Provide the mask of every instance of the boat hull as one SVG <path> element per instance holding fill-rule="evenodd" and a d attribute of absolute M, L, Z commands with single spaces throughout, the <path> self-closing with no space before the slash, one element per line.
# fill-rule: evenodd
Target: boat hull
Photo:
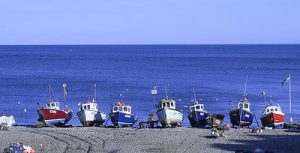
<path fill-rule="evenodd" d="M 79 111 L 77 114 L 80 121 L 83 126 L 100 126 L 105 122 L 106 118 L 106 114 L 101 112 L 96 111 L 84 110 L 83 111 Z"/>
<path fill-rule="evenodd" d="M 252 124 L 253 118 L 254 116 L 252 112 L 247 111 L 243 109 L 237 109 L 230 111 L 229 116 L 230 114 L 230 120 L 232 125 L 235 126 L 241 126 L 239 127 L 250 126 Z"/>
<path fill-rule="evenodd" d="M 69 120 L 71 120 L 73 111 L 69 111 L 59 110 L 44 108 L 40 108 L 42 109 L 38 110 L 39 117 L 38 121 L 41 121 L 47 126 L 51 125 L 56 126 L 63 126 L 67 124 Z"/>
<path fill-rule="evenodd" d="M 157 111 L 157 115 L 159 120 L 163 127 L 172 127 L 181 126 L 181 124 L 183 120 L 183 113 L 180 111 L 176 109 L 166 108 L 162 108 Z"/>
<path fill-rule="evenodd" d="M 115 127 L 132 127 L 137 121 L 138 120 L 136 115 L 134 114 L 128 114 L 121 112 L 117 112 L 113 113 L 110 113 L 110 117 L 111 121 Z"/>
<path fill-rule="evenodd" d="M 284 122 L 284 115 L 282 114 L 272 113 L 268 113 L 270 114 L 266 114 L 261 117 L 261 121 L 263 126 L 266 127 L 275 127 L 273 128 L 280 126 L 284 127 L 283 126 Z"/>
<path fill-rule="evenodd" d="M 209 115 L 207 112 L 199 111 L 193 111 L 189 113 L 188 117 L 191 127 L 203 127 L 207 125 L 207 120 L 206 120 Z"/>
<path fill-rule="evenodd" d="M 221 114 L 211 114 L 207 119 L 207 124 L 212 127 L 218 127 L 222 125 L 223 123 L 223 122 L 225 115 Z"/>

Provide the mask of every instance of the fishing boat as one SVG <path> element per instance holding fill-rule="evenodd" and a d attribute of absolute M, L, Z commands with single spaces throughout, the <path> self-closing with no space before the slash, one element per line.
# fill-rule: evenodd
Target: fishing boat
<path fill-rule="evenodd" d="M 158 106 L 157 111 L 157 115 L 159 120 L 162 125 L 162 127 L 174 127 L 181 126 L 181 124 L 183 120 L 183 112 L 177 109 L 176 108 L 176 104 L 175 100 L 166 98 L 161 100 L 159 105 Z"/>
<path fill-rule="evenodd" d="M 223 123 L 223 122 L 225 115 L 221 114 L 210 114 L 206 119 L 207 125 L 211 126 L 212 127 L 220 127 Z"/>
<path fill-rule="evenodd" d="M 261 119 L 262 125 L 265 127 L 271 127 L 275 128 L 276 127 L 281 126 L 283 127 L 285 115 L 282 111 L 282 110 L 279 104 L 278 105 L 274 105 L 270 104 L 265 107 L 264 112 L 260 119 Z"/>
<path fill-rule="evenodd" d="M 246 78 L 244 90 L 244 96 L 242 100 L 238 103 L 238 108 L 236 109 L 231 110 L 229 114 L 230 116 L 230 121 L 234 128 L 234 126 L 238 126 L 242 127 L 247 126 L 249 127 L 252 123 L 254 116 L 250 109 L 250 103 L 247 98 L 247 84 L 248 76 L 246 76 Z"/>
<path fill-rule="evenodd" d="M 252 123 L 254 115 L 250 110 L 250 103 L 245 96 L 238 104 L 238 108 L 236 109 L 231 110 L 229 114 L 230 116 L 230 120 L 233 127 L 236 126 L 244 127 L 245 126 L 250 126 Z"/>
<path fill-rule="evenodd" d="M 204 107 L 204 104 L 200 104 L 196 101 L 191 107 L 190 105 L 190 112 L 188 116 L 189 122 L 190 120 L 190 125 L 193 127 L 203 127 L 207 125 L 207 123 L 206 118 L 210 116 L 209 115 L 207 111 Z"/>
<path fill-rule="evenodd" d="M 99 112 L 98 109 L 98 104 L 93 101 L 86 101 L 82 103 L 80 103 L 79 102 L 78 107 L 79 111 L 77 113 L 78 117 L 80 121 L 83 126 L 100 126 L 105 122 L 106 118 L 106 113 L 104 112 Z"/>
<path fill-rule="evenodd" d="M 8 130 L 16 123 L 13 116 L 12 115 L 10 116 L 4 116 L 4 113 L 1 117 L 0 115 L 0 131 L 3 130 Z"/>
<path fill-rule="evenodd" d="M 207 120 L 206 120 L 209 116 L 209 115 L 208 111 L 204 108 L 204 104 L 199 103 L 196 98 L 195 91 L 194 92 L 194 101 L 193 105 L 189 107 L 190 113 L 189 111 L 188 117 L 191 127 L 203 127 L 207 125 Z"/>
<path fill-rule="evenodd" d="M 129 105 L 122 102 L 117 102 L 112 106 L 112 110 L 110 114 L 109 113 L 111 121 L 115 127 L 132 127 L 137 121 L 138 120 L 136 114 L 132 113 L 132 107 Z"/>
<path fill-rule="evenodd" d="M 181 126 L 181 124 L 183 120 L 183 112 L 177 109 L 176 108 L 176 101 L 172 99 L 169 99 L 167 93 L 167 88 L 165 89 L 166 93 L 166 98 L 161 100 L 160 101 L 157 105 L 156 103 L 157 113 L 158 119 L 162 126 L 162 127 L 166 128 L 167 127 L 174 127 Z M 151 92 L 155 101 L 155 97 L 157 94 L 157 86 L 151 90 Z"/>
<path fill-rule="evenodd" d="M 51 87 L 49 84 L 49 103 L 46 104 L 45 107 L 39 108 L 39 103 L 37 108 L 38 108 L 37 112 L 39 116 L 38 121 L 42 122 L 47 126 L 63 126 L 67 124 L 69 120 L 71 120 L 73 112 L 72 110 L 68 109 L 61 110 L 60 107 L 60 103 L 56 101 L 52 101 L 51 96 Z M 66 90 L 64 86 L 64 94 Z M 65 86 L 65 85 L 66 84 L 62 85 Z"/>
<path fill-rule="evenodd" d="M 93 101 L 89 101 L 89 100 L 82 103 L 79 103 L 78 106 L 79 111 L 77 113 L 78 117 L 80 121 L 83 126 L 100 126 L 105 122 L 106 118 L 106 114 L 107 113 L 98 111 L 98 105 L 96 102 L 96 84 L 94 84 L 95 90 L 95 95 L 93 99 Z"/>

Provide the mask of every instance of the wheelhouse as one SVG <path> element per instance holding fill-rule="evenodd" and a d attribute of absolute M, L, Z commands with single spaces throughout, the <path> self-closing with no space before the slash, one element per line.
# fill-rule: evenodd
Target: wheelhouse
<path fill-rule="evenodd" d="M 238 103 L 238 108 L 241 109 L 245 110 L 250 111 L 250 104 L 246 98 L 243 99 L 243 100 Z"/>
<path fill-rule="evenodd" d="M 120 112 L 127 114 L 131 114 L 131 106 L 130 105 L 126 105 L 123 103 L 122 103 L 119 105 L 117 104 L 112 107 L 112 111 L 113 113 Z"/>
<path fill-rule="evenodd" d="M 59 102 L 51 102 L 47 104 L 46 103 L 46 108 L 51 109 L 60 110 Z"/>
<path fill-rule="evenodd" d="M 78 107 L 79 111 L 98 111 L 98 107 L 97 103 L 92 103 L 94 102 L 86 101 L 88 102 L 80 103 L 79 102 Z"/>
<path fill-rule="evenodd" d="M 197 104 L 199 103 L 195 104 L 191 106 L 190 105 L 190 109 L 191 113 L 193 111 L 205 111 L 206 113 L 205 107 L 204 109 L 204 104 Z"/>
<path fill-rule="evenodd" d="M 279 103 L 277 106 L 271 105 L 267 106 L 265 109 L 264 115 L 265 114 L 275 113 L 278 114 L 283 114 L 283 113 L 280 106 L 279 107 Z"/>
<path fill-rule="evenodd" d="M 175 100 L 172 100 L 164 99 L 162 100 L 161 100 L 159 105 L 158 108 L 169 108 L 176 109 L 176 107 L 175 102 L 176 104 Z"/>

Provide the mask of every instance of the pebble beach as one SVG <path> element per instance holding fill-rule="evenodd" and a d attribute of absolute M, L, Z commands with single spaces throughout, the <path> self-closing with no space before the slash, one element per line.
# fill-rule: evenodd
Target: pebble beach
<path fill-rule="evenodd" d="M 11 142 L 21 142 L 34 148 L 36 152 L 78 153 L 92 153 L 107 152 L 111 153 L 124 152 L 193 152 L 215 153 L 234 152 L 237 150 L 252 151 L 259 148 L 265 152 L 286 153 L 299 152 L 300 148 L 300 133 L 294 132 L 289 132 L 284 129 L 266 130 L 260 133 L 250 133 L 248 129 L 231 129 L 225 132 L 225 137 L 218 137 L 216 138 L 211 136 L 211 129 L 179 128 L 175 128 L 163 129 L 159 128 L 151 129 L 146 128 L 142 129 L 134 128 L 112 128 L 90 127 L 82 127 L 52 128 L 48 127 L 42 128 L 36 128 L 29 126 L 14 126 L 8 131 L 0 131 L 0 147 L 2 152 Z"/>

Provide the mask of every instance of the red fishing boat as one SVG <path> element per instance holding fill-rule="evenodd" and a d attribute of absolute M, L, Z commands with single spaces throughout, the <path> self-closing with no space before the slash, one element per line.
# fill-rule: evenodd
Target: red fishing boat
<path fill-rule="evenodd" d="M 49 97 L 50 101 L 45 107 L 39 108 L 39 106 L 37 107 L 38 109 L 37 111 L 39 116 L 38 121 L 42 122 L 47 126 L 51 125 L 58 126 L 63 126 L 68 123 L 68 122 L 72 117 L 73 111 L 68 109 L 61 110 L 59 102 L 52 101 L 50 91 L 51 91 L 51 87 L 49 84 Z M 65 84 L 63 85 L 64 89 L 64 93 L 66 94 L 66 86 Z"/>
<path fill-rule="evenodd" d="M 59 126 L 63 126 L 68 123 L 68 122 L 72 117 L 73 110 L 60 110 L 59 103 L 60 102 L 48 102 L 50 103 L 46 104 L 46 107 L 42 107 L 42 108 L 38 110 L 39 117 L 38 121 L 42 121 L 45 125 L 49 126 L 50 125 Z"/>
<path fill-rule="evenodd" d="M 285 115 L 282 111 L 280 106 L 279 105 L 272 105 L 270 104 L 266 106 L 263 115 L 261 117 L 261 121 L 263 126 L 266 127 L 271 127 L 275 128 L 276 127 L 281 126 L 283 127 Z"/>

